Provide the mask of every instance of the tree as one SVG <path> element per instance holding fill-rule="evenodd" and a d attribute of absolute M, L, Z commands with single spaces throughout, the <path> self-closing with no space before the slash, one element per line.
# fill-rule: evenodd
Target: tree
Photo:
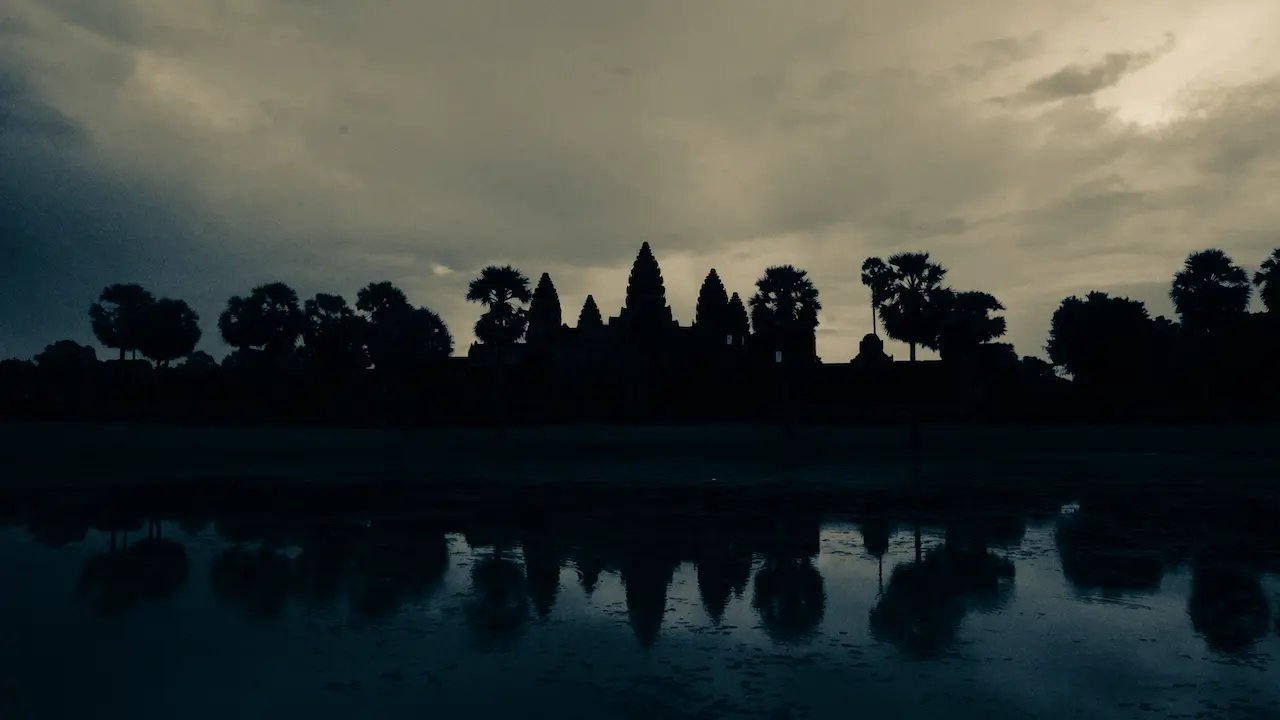
<path fill-rule="evenodd" d="M 644 241 L 637 255 L 629 275 L 625 303 L 618 318 L 630 334 L 637 339 L 652 340 L 654 335 L 670 330 L 673 322 L 671 308 L 667 305 L 664 282 L 659 266 L 648 243 Z"/>
<path fill-rule="evenodd" d="M 478 277 L 471 281 L 465 300 L 481 304 L 487 309 L 475 325 L 475 334 L 482 344 L 505 347 L 513 345 L 523 337 L 527 326 L 527 315 L 525 310 L 511 303 L 528 303 L 533 299 L 529 286 L 529 279 L 517 269 L 509 265 L 499 267 L 491 265 L 483 269 Z"/>
<path fill-rule="evenodd" d="M 941 317 L 937 344 L 941 356 L 945 359 L 949 356 L 971 352 L 981 345 L 1004 335 L 1007 327 L 1005 317 L 991 317 L 990 313 L 1005 310 L 1004 306 L 992 295 L 979 291 L 960 292 L 941 294 Z"/>
<path fill-rule="evenodd" d="M 894 275 L 892 269 L 879 258 L 873 257 L 865 259 L 861 269 L 861 278 L 862 284 L 871 290 L 871 303 L 873 324 L 872 331 L 876 335 L 876 317 L 881 307 L 891 298 L 890 289 Z"/>
<path fill-rule="evenodd" d="M 699 293 L 695 312 L 694 327 L 708 340 L 722 345 L 725 337 L 734 334 L 730 324 L 730 315 L 729 298 L 724 285 L 715 269 L 711 269 L 705 278 Z"/>
<path fill-rule="evenodd" d="M 745 304 L 737 292 L 730 297 L 727 310 L 728 324 L 737 344 L 742 344 L 750 333 L 750 323 Z"/>
<path fill-rule="evenodd" d="M 202 335 L 198 315 L 185 301 L 163 298 L 151 304 L 146 311 L 146 329 L 141 338 L 142 342 L 139 348 L 144 356 L 156 362 L 158 366 L 167 367 L 172 361 L 192 354 Z"/>
<path fill-rule="evenodd" d="M 562 308 L 555 286 L 549 274 L 544 271 L 532 295 L 528 311 L 528 320 L 526 339 L 529 343 L 546 343 L 558 337 L 562 323 Z"/>
<path fill-rule="evenodd" d="M 218 362 L 209 353 L 202 351 L 195 351 L 187 355 L 180 368 L 189 371 L 207 372 L 218 368 Z"/>
<path fill-rule="evenodd" d="M 580 312 L 577 323 L 577 328 L 581 330 L 595 331 L 603 327 L 603 320 L 599 309 L 592 295 L 588 295 Z"/>
<path fill-rule="evenodd" d="M 381 282 L 371 283 L 357 293 L 356 309 L 371 323 L 376 325 L 380 319 L 386 318 L 410 310 L 411 306 L 404 292 L 388 281 Z"/>
<path fill-rule="evenodd" d="M 358 371 L 367 368 L 370 360 L 365 349 L 366 321 L 339 295 L 320 293 L 305 301 L 303 311 L 305 322 L 303 334 L 303 350 L 308 362 L 327 371 Z"/>
<path fill-rule="evenodd" d="M 1051 361 L 1082 382 L 1115 381 L 1148 375 L 1161 350 L 1158 343 L 1163 333 L 1159 324 L 1152 320 L 1142 302 L 1123 297 L 1113 297 L 1103 292 L 1093 291 L 1083 299 L 1073 296 L 1064 299 L 1052 316 L 1048 341 L 1045 348 Z"/>
<path fill-rule="evenodd" d="M 108 285 L 100 294 L 99 301 L 91 305 L 89 311 L 93 333 L 105 347 L 119 350 L 119 359 L 124 361 L 126 352 L 133 352 L 135 356 L 142 343 L 146 328 L 146 311 L 155 300 L 152 294 L 136 283 Z"/>
<path fill-rule="evenodd" d="M 356 309 L 364 316 L 363 326 L 369 355 L 376 369 L 397 372 L 402 372 L 428 361 L 448 357 L 453 352 L 453 339 L 446 325 L 439 315 L 424 307 L 416 308 L 411 305 L 403 292 L 387 280 L 365 286 L 357 295 Z"/>
<path fill-rule="evenodd" d="M 73 374 L 83 372 L 97 364 L 98 360 L 94 348 L 88 345 L 81 345 L 71 340 L 61 340 L 46 346 L 43 351 L 33 357 L 38 369 L 60 373 Z"/>
<path fill-rule="evenodd" d="M 233 296 L 228 302 L 227 309 L 220 315 L 218 324 L 221 335 L 228 344 L 240 350 L 260 350 L 277 357 L 283 357 L 293 352 L 305 326 L 305 318 L 300 308 L 296 291 L 283 283 L 274 282 L 255 287 L 247 297 Z"/>
<path fill-rule="evenodd" d="M 876 258 L 869 258 L 864 264 L 864 268 L 870 268 L 869 275 L 873 292 L 873 303 L 879 298 L 879 313 L 887 335 L 892 338 L 909 344 L 909 361 L 915 362 L 917 345 L 936 351 L 941 315 L 941 307 L 950 298 L 950 291 L 942 285 L 948 270 L 941 265 L 931 261 L 928 252 L 905 252 L 889 256 L 887 265 Z"/>
<path fill-rule="evenodd" d="M 1184 327 L 1192 331 L 1214 333 L 1224 331 L 1246 313 L 1252 291 L 1247 273 L 1233 262 L 1223 251 L 1215 248 L 1189 254 L 1182 270 L 1175 275 L 1169 294 Z"/>
<path fill-rule="evenodd" d="M 452 355 L 454 344 L 451 334 L 441 316 L 425 307 L 417 307 L 406 318 L 403 339 L 406 359 L 415 364 L 447 358 Z"/>
<path fill-rule="evenodd" d="M 818 298 L 819 293 L 805 271 L 790 265 L 768 267 L 756 284 L 757 290 L 748 303 L 751 309 L 751 324 L 756 334 L 771 339 L 778 350 L 801 338 L 812 335 L 818 325 L 818 313 L 822 308 Z"/>
<path fill-rule="evenodd" d="M 1275 248 L 1263 262 L 1251 281 L 1258 289 L 1258 294 L 1267 312 L 1280 315 L 1280 262 L 1280 248 Z"/>

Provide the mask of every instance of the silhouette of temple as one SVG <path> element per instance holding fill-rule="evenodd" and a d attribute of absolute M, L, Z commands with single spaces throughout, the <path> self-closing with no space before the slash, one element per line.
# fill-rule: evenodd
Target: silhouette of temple
<path fill-rule="evenodd" d="M 742 301 L 737 294 L 708 302 L 700 296 L 699 303 L 713 302 L 715 307 L 699 307 L 700 319 L 688 326 L 679 323 L 668 304 L 660 268 L 647 241 L 641 247 L 631 269 L 624 304 L 615 315 L 602 322 L 593 296 L 586 299 L 575 328 L 559 321 L 558 297 L 554 314 L 558 327 L 546 328 L 547 316 L 537 293 L 528 311 L 529 327 L 525 340 L 512 349 L 507 364 L 554 366 L 589 369 L 628 367 L 679 370 L 697 366 L 738 367 L 761 364 L 813 365 L 821 362 L 816 352 L 816 334 L 813 330 L 781 339 L 752 333 Z M 472 342 L 467 357 L 477 363 L 488 364 L 498 361 L 496 348 Z M 724 292 L 714 268 L 708 277 Z M 544 275 L 538 288 L 550 285 L 550 278 Z M 554 292 L 553 287 L 542 298 L 549 298 Z"/>

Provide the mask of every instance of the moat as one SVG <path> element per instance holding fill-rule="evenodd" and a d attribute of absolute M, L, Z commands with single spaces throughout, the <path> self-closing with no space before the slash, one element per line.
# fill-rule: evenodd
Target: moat
<path fill-rule="evenodd" d="M 0 507 L 0 633 L 7 647 L 0 673 L 0 715 L 6 718 L 651 717 L 678 718 L 752 717 L 1051 718 L 1280 718 L 1280 538 L 1273 530 L 1276 507 L 1224 495 L 1026 492 L 913 501 L 869 497 L 784 500 L 696 494 L 655 498 L 559 498 L 539 506 L 515 497 L 441 500 L 357 487 L 325 498 L 302 494 L 206 499 L 172 491 L 161 498 L 145 490 L 9 499 Z"/>

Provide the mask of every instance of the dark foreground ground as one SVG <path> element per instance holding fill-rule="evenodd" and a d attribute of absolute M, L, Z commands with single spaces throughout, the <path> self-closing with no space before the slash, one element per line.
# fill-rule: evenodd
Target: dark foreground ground
<path fill-rule="evenodd" d="M 1227 477 L 1262 480 L 1280 477 L 1280 426 L 1058 426 L 928 425 L 921 429 L 919 451 L 911 455 L 906 426 L 798 427 L 788 435 L 778 426 L 566 427 L 491 429 L 476 428 L 364 429 L 73 424 L 0 425 L 0 486 L 15 487 L 167 482 L 201 480 L 330 482 L 393 477 L 428 483 L 478 479 L 532 485 L 593 483 L 696 486 L 703 483 L 795 485 L 817 488 L 946 481 L 1003 482 L 1030 476 L 1041 478 Z"/>

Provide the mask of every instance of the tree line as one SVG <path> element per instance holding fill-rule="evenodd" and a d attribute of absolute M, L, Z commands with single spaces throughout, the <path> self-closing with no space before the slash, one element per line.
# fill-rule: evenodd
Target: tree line
<path fill-rule="evenodd" d="M 1063 299 L 1053 314 L 1044 350 L 1049 360 L 1017 355 L 1011 345 L 997 342 L 1007 331 L 1003 304 L 989 292 L 951 288 L 945 267 L 924 251 L 866 258 L 860 280 L 870 291 L 872 330 L 909 346 L 909 367 L 916 367 L 918 347 L 936 351 L 944 365 L 965 369 L 995 383 L 999 375 L 1049 387 L 1071 386 L 1084 393 L 1156 393 L 1191 389 L 1207 403 L 1241 390 L 1240 382 L 1254 382 L 1256 392 L 1269 398 L 1277 389 L 1265 369 L 1280 362 L 1280 284 L 1275 281 L 1280 252 L 1277 247 L 1251 276 L 1220 249 L 1192 252 L 1172 279 L 1169 292 L 1178 318 L 1152 317 L 1143 302 L 1098 291 Z M 235 350 L 220 363 L 196 348 L 203 336 L 199 316 L 184 300 L 157 297 L 136 282 L 105 287 L 88 311 L 91 329 L 102 346 L 166 372 L 178 359 L 186 375 L 224 371 L 283 377 L 297 375 L 332 384 L 372 373 L 390 394 L 398 383 L 420 382 L 422 373 L 453 355 L 456 341 L 442 318 L 429 308 L 413 306 L 402 289 L 385 280 L 360 288 L 352 305 L 342 295 L 319 293 L 303 302 L 294 289 L 281 282 L 264 283 L 229 299 L 217 320 L 218 335 Z M 822 306 L 817 288 L 805 270 L 783 264 L 765 269 L 748 300 L 728 290 L 713 268 L 702 282 L 691 328 L 698 352 L 723 345 L 769 350 L 756 356 L 774 360 L 774 349 L 814 365 L 820 361 L 794 349 L 812 345 Z M 469 284 L 465 299 L 484 308 L 472 329 L 477 344 L 501 365 L 528 365 L 529 351 L 560 347 L 563 355 L 585 354 L 583 340 L 604 337 L 605 321 L 593 297 L 587 295 L 573 328 L 564 321 L 560 298 L 549 274 L 543 273 L 535 286 L 518 267 L 486 266 Z M 625 339 L 628 352 L 639 355 L 670 344 L 676 328 L 657 261 L 646 242 L 633 263 L 615 338 Z M 94 348 L 67 339 L 51 344 L 32 361 L 6 360 L 0 370 L 9 388 L 38 380 L 42 370 L 65 376 L 87 371 L 98 363 Z M 1248 307 L 1256 288 L 1264 311 L 1252 314 Z M 704 356 L 723 364 L 723 353 Z"/>

